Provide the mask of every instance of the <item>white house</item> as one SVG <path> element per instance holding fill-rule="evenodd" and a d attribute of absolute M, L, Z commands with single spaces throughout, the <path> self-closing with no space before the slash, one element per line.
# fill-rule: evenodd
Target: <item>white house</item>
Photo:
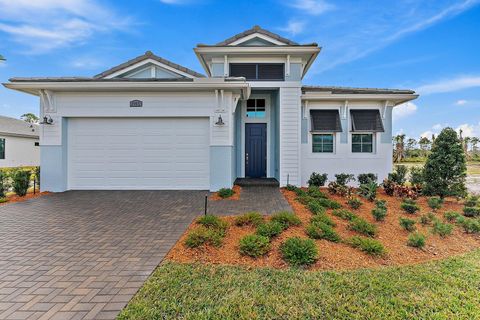
<path fill-rule="evenodd" d="M 24 121 L 4 116 L 0 116 L 0 168 L 8 167 L 29 166 L 38 166 L 40 162 L 39 131 L 39 126 L 35 124 L 31 124 Z"/>
<path fill-rule="evenodd" d="M 148 52 L 91 78 L 12 78 L 6 87 L 39 96 L 41 103 L 41 116 L 52 123 L 42 125 L 40 139 L 41 149 L 42 185 L 44 190 L 61 191 L 72 189 L 208 189 L 213 191 L 223 187 L 231 187 L 238 177 L 275 178 L 282 184 L 305 185 L 312 171 L 328 173 L 331 179 L 335 173 L 376 173 L 382 179 L 392 168 L 392 109 L 397 105 L 417 98 L 415 92 L 408 90 L 305 86 L 301 82 L 321 50 L 317 44 L 299 44 L 257 26 L 214 45 L 198 44 L 194 51 L 205 71 L 205 76 Z"/>

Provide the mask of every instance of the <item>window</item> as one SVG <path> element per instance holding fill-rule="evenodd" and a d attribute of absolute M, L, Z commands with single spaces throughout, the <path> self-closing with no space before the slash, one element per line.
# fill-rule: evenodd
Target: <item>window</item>
<path fill-rule="evenodd" d="M 353 132 L 357 131 L 364 132 L 384 132 L 384 129 L 379 110 L 350 110 L 351 117 L 352 129 Z"/>
<path fill-rule="evenodd" d="M 338 110 L 310 110 L 311 124 L 311 132 L 327 132 L 329 133 L 334 132 L 341 132 L 342 130 L 339 114 Z"/>
<path fill-rule="evenodd" d="M 244 77 L 248 80 L 253 81 L 284 81 L 284 63 L 231 63 L 230 66 L 230 76 L 235 77 Z"/>
<path fill-rule="evenodd" d="M 5 139 L 0 138 L 0 159 L 5 159 Z"/>
<path fill-rule="evenodd" d="M 265 99 L 248 99 L 247 101 L 247 105 L 246 116 L 249 118 L 265 118 L 266 114 L 266 110 Z"/>
<path fill-rule="evenodd" d="M 373 151 L 373 134 L 369 133 L 367 134 L 352 134 L 352 152 L 355 153 L 372 153 Z"/>
<path fill-rule="evenodd" d="M 333 134 L 313 134 L 312 137 L 312 152 L 315 153 L 333 153 L 334 149 L 333 145 L 334 143 L 334 139 Z"/>
<path fill-rule="evenodd" d="M 39 146 L 39 142 L 35 142 L 34 145 L 35 146 Z"/>

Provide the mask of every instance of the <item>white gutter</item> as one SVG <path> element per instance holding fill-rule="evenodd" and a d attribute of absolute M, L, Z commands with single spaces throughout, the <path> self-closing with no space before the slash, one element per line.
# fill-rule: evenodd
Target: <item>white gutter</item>
<path fill-rule="evenodd" d="M 241 90 L 242 98 L 247 100 L 250 95 L 251 89 L 248 83 L 244 82 L 213 81 L 209 79 L 211 81 L 203 81 L 195 79 L 195 81 L 187 82 L 150 82 L 110 81 L 106 82 L 98 81 L 75 81 L 70 82 L 60 81 L 29 81 L 2 83 L 5 87 L 10 89 L 24 92 L 39 96 L 39 90 L 64 91 L 155 91 L 205 91 L 218 89 L 231 90 Z"/>
<path fill-rule="evenodd" d="M 347 100 L 354 101 L 365 101 L 370 100 L 383 101 L 387 100 L 390 101 L 395 102 L 395 106 L 418 98 L 419 94 L 333 94 L 326 92 L 320 93 L 308 93 L 300 95 L 303 101 L 343 101 Z"/>

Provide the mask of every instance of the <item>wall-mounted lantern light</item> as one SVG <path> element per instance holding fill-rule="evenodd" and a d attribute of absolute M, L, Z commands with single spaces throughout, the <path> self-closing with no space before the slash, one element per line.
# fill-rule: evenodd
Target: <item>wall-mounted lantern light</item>
<path fill-rule="evenodd" d="M 51 125 L 53 124 L 53 120 L 49 115 L 48 117 L 47 115 L 43 117 L 43 121 L 41 122 L 40 123 L 40 124 Z"/>
<path fill-rule="evenodd" d="M 215 125 L 218 125 L 221 126 L 226 124 L 224 123 L 222 118 L 220 114 L 216 123 L 215 121 Z"/>

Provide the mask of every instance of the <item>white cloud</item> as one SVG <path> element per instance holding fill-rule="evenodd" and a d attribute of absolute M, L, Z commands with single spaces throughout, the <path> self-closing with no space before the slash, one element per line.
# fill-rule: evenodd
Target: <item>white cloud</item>
<path fill-rule="evenodd" d="M 455 102 L 455 104 L 459 106 L 467 104 L 468 101 L 463 99 L 461 99 Z"/>
<path fill-rule="evenodd" d="M 462 133 L 462 136 L 465 137 L 480 137 L 480 121 L 477 125 L 473 124 L 462 124 L 456 128 L 456 131 L 459 133 L 461 129 Z"/>
<path fill-rule="evenodd" d="M 417 109 L 417 105 L 411 102 L 407 102 L 398 106 L 393 109 L 393 116 L 394 120 L 396 120 L 410 116 L 416 113 Z"/>
<path fill-rule="evenodd" d="M 89 57 L 79 57 L 70 61 L 70 65 L 74 67 L 74 68 L 83 69 L 95 69 L 104 65 L 105 64 L 101 61 L 95 58 Z"/>
<path fill-rule="evenodd" d="M 457 77 L 438 81 L 428 84 L 423 85 L 417 88 L 416 91 L 423 95 L 438 93 L 452 92 L 476 87 L 480 87 L 480 76 L 459 76 Z M 459 100 L 460 104 L 459 105 L 467 103 L 465 100 Z"/>
<path fill-rule="evenodd" d="M 444 127 L 440 124 L 434 124 L 436 125 L 432 126 L 432 129 L 436 131 L 439 131 Z"/>
<path fill-rule="evenodd" d="M 280 30 L 281 30 L 288 33 L 292 35 L 296 35 L 300 33 L 304 30 L 305 24 L 305 22 L 303 21 L 290 20 L 287 25 L 286 27 L 280 28 Z"/>
<path fill-rule="evenodd" d="M 334 5 L 331 4 L 326 1 L 322 0 L 295 0 L 290 2 L 289 1 L 288 5 L 301 11 L 306 14 L 313 15 L 319 15 L 331 10 L 335 8 Z"/>
<path fill-rule="evenodd" d="M 117 30 L 125 30 L 130 23 L 130 19 L 121 17 L 111 9 L 92 0 L 38 0 L 34 1 L 26 0 L 0 0 L 0 22 L 0 31 L 9 35 L 12 40 L 29 48 L 28 53 L 43 53 L 55 49 L 84 43 L 95 34 L 101 32 L 105 33 Z"/>
<path fill-rule="evenodd" d="M 428 130 L 424 132 L 420 135 L 420 138 L 424 137 L 430 139 L 432 138 L 432 135 L 436 134 L 432 131 Z"/>

